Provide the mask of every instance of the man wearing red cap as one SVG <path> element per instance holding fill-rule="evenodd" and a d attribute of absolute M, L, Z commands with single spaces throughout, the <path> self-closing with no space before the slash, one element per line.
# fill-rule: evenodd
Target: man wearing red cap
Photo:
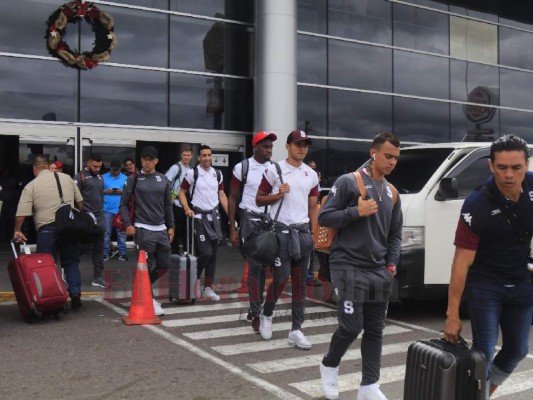
<path fill-rule="evenodd" d="M 59 172 L 63 172 L 63 166 L 62 162 L 61 162 L 57 160 L 54 163 L 56 167 L 56 171 Z"/>
<path fill-rule="evenodd" d="M 260 223 L 263 214 L 268 212 L 268 207 L 259 207 L 254 200 L 263 175 L 271 162 L 273 143 L 277 138 L 275 134 L 262 131 L 255 134 L 252 141 L 254 155 L 234 167 L 230 188 L 230 195 L 228 204 L 230 239 L 234 247 L 240 245 L 240 237 L 245 238 L 256 225 Z M 245 255 L 247 259 L 249 269 L 247 286 L 249 291 L 250 309 L 249 315 L 254 333 L 259 333 L 259 323 L 265 283 L 265 267 Z M 235 226 L 237 206 L 239 210 L 239 231 Z"/>
<path fill-rule="evenodd" d="M 311 253 L 313 246 L 310 231 L 310 226 L 316 225 L 318 213 L 318 177 L 316 172 L 303 162 L 307 155 L 311 140 L 304 131 L 294 130 L 288 135 L 286 147 L 288 152 L 288 157 L 278 163 L 282 174 L 278 174 L 275 164 L 269 166 L 259 186 L 256 197 L 257 206 L 271 206 L 270 215 L 273 220 L 278 216 L 275 229 L 278 234 L 279 242 L 279 253 L 275 260 L 273 280 L 272 284 L 269 288 L 263 311 L 260 317 L 260 334 L 266 340 L 270 340 L 272 336 L 272 317 L 276 303 L 286 284 L 290 273 L 292 281 L 292 326 L 288 338 L 289 345 L 306 350 L 313 347 L 301 330 L 304 319 L 304 310 L 306 295 L 306 279 Z"/>

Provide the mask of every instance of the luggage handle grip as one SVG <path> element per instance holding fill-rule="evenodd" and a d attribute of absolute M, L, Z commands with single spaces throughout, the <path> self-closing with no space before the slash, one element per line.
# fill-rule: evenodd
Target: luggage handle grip
<path fill-rule="evenodd" d="M 469 348 L 469 347 L 465 339 L 460 335 L 458 335 L 458 342 L 456 344 L 463 346 L 467 348 Z M 443 336 L 440 340 L 443 341 L 447 342 Z"/>
<path fill-rule="evenodd" d="M 27 245 L 25 241 L 22 241 L 21 244 L 21 249 L 23 249 L 25 254 L 31 254 L 31 252 L 28 245 Z M 18 254 L 15 246 L 15 242 L 12 238 L 10 241 L 11 246 L 14 256 L 15 259 L 18 259 Z"/>

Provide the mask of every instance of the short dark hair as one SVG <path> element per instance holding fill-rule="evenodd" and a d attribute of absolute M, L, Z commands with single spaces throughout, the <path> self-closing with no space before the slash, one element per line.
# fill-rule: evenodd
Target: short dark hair
<path fill-rule="evenodd" d="M 88 159 L 88 161 L 90 161 L 103 162 L 103 158 L 101 154 L 97 153 L 91 153 Z"/>
<path fill-rule="evenodd" d="M 490 151 L 490 158 L 493 162 L 495 158 L 495 153 L 499 152 L 508 151 L 523 151 L 527 161 L 529 158 L 529 153 L 526 141 L 520 137 L 516 135 L 512 134 L 508 134 L 501 137 L 494 141 L 491 146 Z"/>
<path fill-rule="evenodd" d="M 375 136 L 372 143 L 372 148 L 378 148 L 382 145 L 387 142 L 391 143 L 392 145 L 396 147 L 400 147 L 400 141 L 398 137 L 392 133 L 390 132 L 382 132 Z"/>
<path fill-rule="evenodd" d="M 198 150 L 197 154 L 200 155 L 202 150 L 210 150 L 212 151 L 211 147 L 207 145 L 201 145 L 198 149 Z"/>
<path fill-rule="evenodd" d="M 188 144 L 182 144 L 180 147 L 180 155 L 184 152 L 188 151 L 192 152 L 192 146 Z"/>
<path fill-rule="evenodd" d="M 41 154 L 37 154 L 39 155 L 35 155 L 33 159 L 33 166 L 37 167 L 38 166 L 49 166 L 49 160 L 48 156 Z"/>
<path fill-rule="evenodd" d="M 129 158 L 125 158 L 123 162 L 124 164 L 124 165 L 129 161 L 131 161 L 134 165 L 135 163 L 133 159 L 128 157 Z"/>

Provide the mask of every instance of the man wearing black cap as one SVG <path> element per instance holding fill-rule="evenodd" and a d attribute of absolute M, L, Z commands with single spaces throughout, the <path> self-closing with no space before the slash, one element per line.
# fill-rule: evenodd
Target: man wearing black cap
<path fill-rule="evenodd" d="M 265 340 L 270 340 L 272 336 L 272 317 L 276 303 L 286 284 L 290 273 L 292 281 L 292 326 L 288 338 L 289 345 L 302 349 L 309 349 L 313 346 L 300 330 L 304 320 L 304 310 L 306 295 L 306 280 L 309 262 L 313 245 L 309 227 L 316 224 L 318 211 L 317 199 L 318 195 L 318 177 L 315 171 L 303 162 L 307 154 L 311 140 L 304 131 L 294 130 L 288 135 L 286 147 L 288 152 L 288 157 L 279 163 L 281 170 L 281 178 L 278 173 L 275 165 L 269 166 L 259 186 L 256 197 L 257 206 L 266 206 L 271 205 L 270 215 L 273 220 L 278 215 L 276 226 L 280 247 L 278 255 L 275 261 L 273 281 L 268 290 L 264 308 L 261 314 L 259 331 Z"/>
<path fill-rule="evenodd" d="M 230 195 L 228 204 L 230 239 L 234 246 L 240 246 L 239 234 L 244 239 L 260 221 L 263 214 L 268 212 L 268 207 L 258 207 L 255 200 L 258 187 L 267 168 L 271 164 L 270 160 L 272 155 L 273 143 L 277 138 L 275 134 L 262 131 L 255 134 L 252 140 L 254 155 L 235 166 L 230 186 Z M 249 257 L 247 257 L 249 271 L 247 284 L 249 292 L 250 308 L 250 315 L 253 329 L 255 333 L 259 333 L 259 323 L 265 283 L 265 272 L 264 267 Z M 239 232 L 235 226 L 237 206 L 239 207 Z"/>
<path fill-rule="evenodd" d="M 174 233 L 174 219 L 172 209 L 172 203 L 170 187 L 170 183 L 164 174 L 159 173 L 155 169 L 158 162 L 158 150 L 151 146 L 146 146 L 141 151 L 141 160 L 142 168 L 137 176 L 130 176 L 126 181 L 121 199 L 120 208 L 126 229 L 126 234 L 135 237 L 139 249 L 148 252 L 147 260 L 150 278 L 152 284 L 168 271 L 170 260 L 170 243 L 173 239 Z M 131 196 L 135 192 L 135 208 L 134 221 L 130 221 L 128 206 Z M 165 315 L 160 303 L 153 299 L 154 310 L 156 315 Z"/>
<path fill-rule="evenodd" d="M 119 160 L 115 159 L 111 161 L 111 170 L 103 175 L 104 185 L 104 203 L 103 207 L 106 226 L 106 230 L 104 238 L 103 258 L 104 262 L 110 259 L 110 239 L 114 228 L 112 224 L 113 218 L 119 211 L 120 199 L 124 185 L 127 177 L 120 172 L 121 164 Z M 117 245 L 119 256 L 119 261 L 127 261 L 126 237 L 125 232 L 119 229 L 115 229 L 117 236 Z M 115 251 L 112 256 L 116 255 Z"/>

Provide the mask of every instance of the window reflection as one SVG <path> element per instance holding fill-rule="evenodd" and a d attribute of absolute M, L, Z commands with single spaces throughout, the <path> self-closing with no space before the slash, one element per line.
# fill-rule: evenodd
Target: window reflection
<path fill-rule="evenodd" d="M 249 53 L 251 36 L 246 27 L 225 23 L 185 17 L 172 16 L 170 30 L 171 39 L 170 48 L 170 67 L 174 69 L 181 69 L 212 72 L 246 76 L 250 75 L 250 57 Z"/>
<path fill-rule="evenodd" d="M 323 0 L 298 0 L 297 18 L 298 30 L 316 33 L 327 34 L 327 2 Z"/>
<path fill-rule="evenodd" d="M 377 1 L 355 0 L 348 1 L 342 0 L 329 0 L 328 5 L 328 34 L 341 37 L 361 40 L 384 44 L 391 44 L 391 3 L 384 1 Z"/>
<path fill-rule="evenodd" d="M 113 2 L 118 3 L 133 5 L 135 5 L 152 8 L 163 9 L 168 9 L 168 0 L 113 0 Z"/>
<path fill-rule="evenodd" d="M 193 14 L 197 14 L 212 17 L 216 16 L 221 18 L 246 22 L 253 22 L 254 12 L 254 2 L 249 0 L 174 0 L 170 0 L 170 10 Z"/>
<path fill-rule="evenodd" d="M 88 73 L 81 73 L 81 122 L 87 122 L 121 124 L 163 126 L 167 126 L 167 73 L 154 71 L 116 68 L 101 65 Z"/>
<path fill-rule="evenodd" d="M 533 118 L 533 113 L 516 111 L 506 110 L 500 110 L 501 131 L 500 135 L 503 135 L 512 133 L 520 136 L 524 139 L 529 143 L 533 143 L 533 132 L 531 128 L 531 122 Z"/>
<path fill-rule="evenodd" d="M 498 60 L 498 27 L 491 24 L 453 16 L 450 16 L 450 55 L 453 57 L 473 61 L 497 64 Z"/>
<path fill-rule="evenodd" d="M 448 59 L 421 54 L 412 53 L 404 51 L 396 50 L 394 53 L 394 92 L 397 93 L 444 99 L 449 99 L 449 63 Z"/>
<path fill-rule="evenodd" d="M 492 94 L 490 104 L 499 105 L 499 68 L 481 64 L 455 60 L 450 60 L 450 96 L 451 100 L 468 101 L 468 96 L 476 87 L 486 87 Z"/>
<path fill-rule="evenodd" d="M 313 135 L 328 136 L 327 116 L 327 96 L 328 90 L 326 89 L 301 86 L 298 86 L 298 109 L 297 113 L 298 117 L 298 121 L 297 126 L 307 130 L 309 134 Z"/>
<path fill-rule="evenodd" d="M 494 108 L 470 106 L 457 104 L 450 104 L 450 141 L 492 141 L 498 137 L 500 128 L 499 121 L 499 110 Z"/>
<path fill-rule="evenodd" d="M 525 88 L 533 88 L 533 74 L 525 72 L 502 69 L 500 69 L 500 100 L 502 106 L 520 108 L 533 110 L 533 99 L 530 90 L 525 90 Z"/>
<path fill-rule="evenodd" d="M 297 57 L 298 73 L 297 78 L 299 82 L 322 84 L 327 84 L 327 64 L 328 60 L 327 53 L 327 39 L 320 38 L 298 34 L 297 51 Z"/>
<path fill-rule="evenodd" d="M 500 51 L 500 64 L 503 65 L 527 69 L 533 69 L 533 33 L 525 32 L 507 28 L 500 27 L 499 45 Z"/>
<path fill-rule="evenodd" d="M 381 91 L 392 92 L 392 78 L 391 74 L 392 66 L 392 50 L 383 48 L 334 40 L 329 40 L 329 59 L 328 63 L 329 81 L 331 85 L 338 86 Z"/>
<path fill-rule="evenodd" d="M 394 100 L 394 133 L 403 141 L 428 142 L 450 142 L 450 131 L 449 104 L 439 102 L 414 99 L 409 99 L 396 97 Z"/>
<path fill-rule="evenodd" d="M 354 92 L 335 90 L 330 90 L 328 94 L 329 98 L 328 112 L 329 130 L 329 136 L 334 136 L 354 138 L 372 139 L 377 133 L 387 130 L 391 130 L 392 124 L 392 96 L 372 95 Z"/>
<path fill-rule="evenodd" d="M 437 12 L 399 4 L 394 4 L 394 45 L 401 47 L 442 54 L 449 54 L 449 30 L 448 15 Z"/>
<path fill-rule="evenodd" d="M 228 130 L 251 131 L 253 126 L 252 80 L 217 78 L 179 74 L 171 74 L 170 81 L 170 126 L 203 129 L 219 129 Z"/>
<path fill-rule="evenodd" d="M 58 61 L 51 61 L 35 60 L 0 57 L 0 110 L 0 118 L 12 118 L 42 120 L 45 115 L 48 120 L 67 121 L 76 121 L 77 70 L 68 68 Z"/>

